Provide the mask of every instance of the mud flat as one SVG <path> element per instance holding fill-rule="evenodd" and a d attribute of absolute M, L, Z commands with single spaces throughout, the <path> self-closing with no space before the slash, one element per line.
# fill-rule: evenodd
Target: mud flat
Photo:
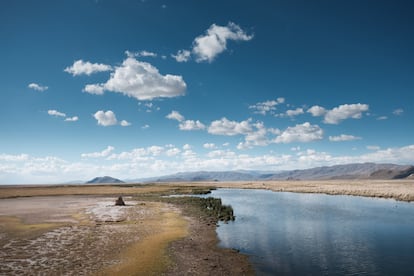
<path fill-rule="evenodd" d="M 166 252 L 166 245 L 172 241 L 184 237 L 186 233 L 186 222 L 180 215 L 180 211 L 172 206 L 157 202 L 140 202 L 126 197 L 127 207 L 114 206 L 114 198 L 76 196 L 52 196 L 48 197 L 37 197 L 4 199 L 0 200 L 0 275 L 80 275 L 113 275 L 118 273 L 131 275 L 137 272 L 148 275 L 157 274 L 168 266 L 168 256 Z"/>
<path fill-rule="evenodd" d="M 160 195 L 172 193 L 191 192 L 191 188 L 167 185 L 160 187 L 148 186 L 135 188 L 111 187 L 95 190 L 95 196 L 90 188 L 77 187 L 75 195 L 70 195 L 74 188 L 39 187 L 21 188 L 0 188 L 1 196 L 13 194 L 13 197 L 0 199 L 0 275 L 181 275 L 235 275 L 252 274 L 247 257 L 232 250 L 217 248 L 218 241 L 215 229 L 216 223 L 195 207 L 187 204 L 173 204 L 160 199 Z M 115 199 L 121 194 L 129 194 L 123 197 L 127 206 L 114 206 Z M 25 196 L 16 198 L 16 191 Z M 110 198 L 109 191 L 114 194 Z M 32 191 L 35 196 L 30 196 Z"/>

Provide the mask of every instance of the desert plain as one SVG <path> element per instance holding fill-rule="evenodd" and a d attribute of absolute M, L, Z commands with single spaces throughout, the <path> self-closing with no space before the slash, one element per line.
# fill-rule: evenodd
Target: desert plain
<path fill-rule="evenodd" d="M 277 181 L 255 182 L 209 182 L 181 183 L 78 185 L 1 186 L 0 191 L 0 275 L 253 275 L 254 271 L 248 261 L 248 257 L 232 249 L 219 248 L 215 231 L 218 220 L 205 212 L 197 205 L 185 200 L 177 200 L 165 196 L 177 194 L 190 194 L 217 188 L 265 189 L 282 192 L 324 193 L 334 195 L 348 195 L 387 198 L 404 201 L 414 201 L 414 180 L 329 180 L 324 181 Z M 126 206 L 114 206 L 117 196 L 123 196 Z"/>

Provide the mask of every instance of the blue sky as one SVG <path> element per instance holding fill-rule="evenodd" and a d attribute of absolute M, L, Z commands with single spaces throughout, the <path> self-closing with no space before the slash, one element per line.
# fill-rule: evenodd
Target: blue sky
<path fill-rule="evenodd" d="M 16 1 L 0 2 L 0 56 L 2 63 L 0 89 L 0 183 L 50 183 L 89 179 L 98 175 L 109 175 L 123 179 L 155 176 L 184 171 L 211 170 L 270 170 L 274 171 L 358 162 L 387 162 L 401 164 L 414 164 L 414 129 L 412 125 L 414 105 L 414 4 L 410 1 L 161 1 L 154 0 L 120 1 Z"/>

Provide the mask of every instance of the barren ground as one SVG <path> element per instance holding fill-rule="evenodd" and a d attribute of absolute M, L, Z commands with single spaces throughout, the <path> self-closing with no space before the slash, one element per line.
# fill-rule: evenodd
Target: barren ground
<path fill-rule="evenodd" d="M 174 183 L 147 185 L 55 186 L 0 187 L 0 275 L 112 275 L 116 274 L 129 275 L 244 275 L 253 273 L 246 257 L 234 251 L 218 248 L 215 230 L 215 223 L 190 206 L 181 206 L 164 203 L 144 196 L 191 192 L 193 186 L 264 189 L 280 191 L 354 195 L 390 198 L 407 201 L 414 201 L 414 180 L 388 181 L 339 181 L 292 181 L 246 182 Z M 113 206 L 115 199 L 122 194 L 127 204 L 126 208 Z"/>

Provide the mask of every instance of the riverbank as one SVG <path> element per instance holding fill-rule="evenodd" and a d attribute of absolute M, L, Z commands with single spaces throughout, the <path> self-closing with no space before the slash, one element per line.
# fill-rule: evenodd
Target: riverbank
<path fill-rule="evenodd" d="M 178 193 L 193 193 L 192 187 L 155 186 L 134 187 L 77 187 L 75 195 L 64 195 L 72 191 L 74 187 L 59 187 L 15 188 L 11 190 L 1 189 L 3 196 L 19 191 L 24 197 L 12 197 L 0 199 L 0 270 L 0 274 L 15 275 L 23 274 L 108 275 L 118 274 L 123 275 L 179 275 L 191 273 L 195 275 L 217 274 L 222 275 L 252 275 L 247 257 L 233 250 L 217 248 L 218 240 L 215 230 L 217 220 L 203 213 L 199 206 L 185 202 L 178 204 L 160 196 Z M 114 206 L 115 199 L 126 192 L 131 196 L 124 196 L 127 207 Z M 109 192 L 114 193 L 109 197 Z"/>
<path fill-rule="evenodd" d="M 414 201 L 414 180 L 373 181 L 349 180 L 332 180 L 328 181 L 279 181 L 257 182 L 214 182 L 102 185 L 84 185 L 18 186 L 0 187 L 0 274 L 14 275 L 28 272 L 71 275 L 90 274 L 108 275 L 118 273 L 155 275 L 161 273 L 169 275 L 191 274 L 196 275 L 246 275 L 253 274 L 247 257 L 233 250 L 217 248 L 218 240 L 215 230 L 217 221 L 202 213 L 194 205 L 187 203 L 182 204 L 161 198 L 166 195 L 192 193 L 202 189 L 219 188 L 265 189 L 274 191 L 349 195 L 388 198 L 405 201 Z M 113 207 L 115 199 L 120 195 L 125 196 L 128 207 Z"/>
<path fill-rule="evenodd" d="M 203 184 L 219 188 L 232 188 L 255 189 L 265 189 L 280 192 L 315 193 L 319 193 L 333 195 L 346 195 L 372 197 L 394 199 L 399 201 L 414 202 L 414 180 L 311 180 L 299 180 L 297 181 L 256 181 L 248 182 L 244 181 L 236 182 L 209 182 Z"/>

